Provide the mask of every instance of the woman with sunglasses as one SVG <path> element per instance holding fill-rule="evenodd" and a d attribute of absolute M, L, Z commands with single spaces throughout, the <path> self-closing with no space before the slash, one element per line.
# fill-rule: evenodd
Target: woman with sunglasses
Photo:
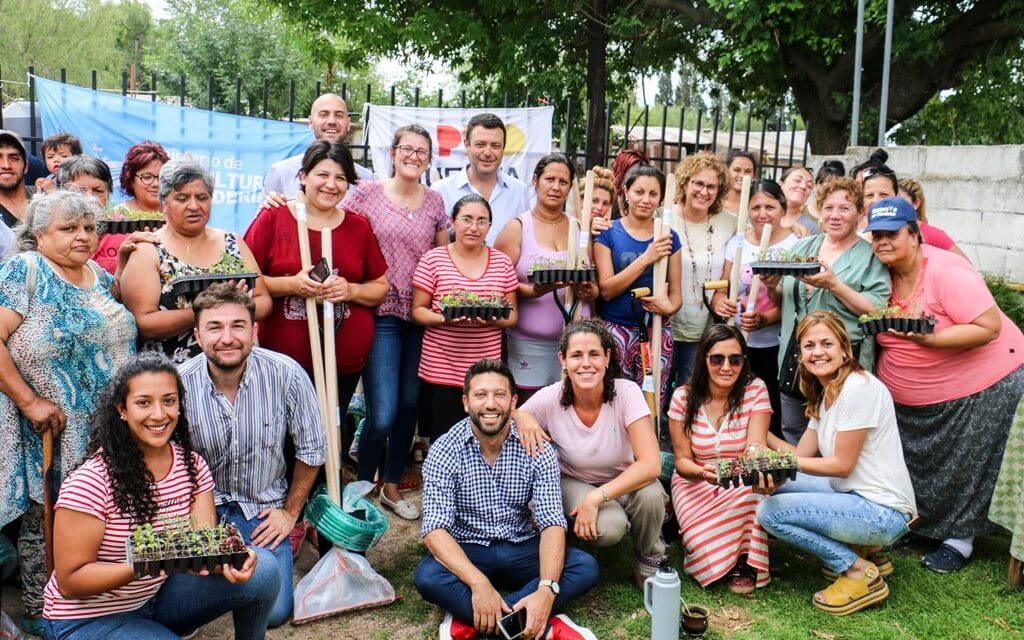
<path fill-rule="evenodd" d="M 422 177 L 430 167 L 432 155 L 432 138 L 423 127 L 412 123 L 395 131 L 390 152 L 392 177 L 378 181 L 361 181 L 347 192 L 343 206 L 369 220 L 387 265 L 388 288 L 384 301 L 375 309 L 373 342 L 362 375 L 368 415 L 358 443 L 358 476 L 360 480 L 374 481 L 379 472 L 384 480 L 379 501 L 404 519 L 414 520 L 419 517 L 419 509 L 400 494 L 398 488 L 407 463 L 415 430 L 420 389 L 418 373 L 424 329 L 412 322 L 413 274 L 421 257 L 433 248 L 447 245 L 450 224 L 441 195 L 421 183 Z"/>
<path fill-rule="evenodd" d="M 738 328 L 717 324 L 708 328 L 698 346 L 693 373 L 688 383 L 675 390 L 669 410 L 669 425 L 675 457 L 675 472 L 672 478 L 672 501 L 685 553 L 684 570 L 703 587 L 726 578 L 730 592 L 748 594 L 770 582 L 767 537 L 755 521 L 758 500 L 754 494 L 764 489 L 750 486 L 727 488 L 717 484 L 716 459 L 739 458 L 768 446 L 771 408 L 765 383 L 751 374 L 744 338 Z"/>
<path fill-rule="evenodd" d="M 903 333 L 890 331 L 877 337 L 881 352 L 876 373 L 892 392 L 907 462 L 921 511 L 921 521 L 914 531 L 940 543 L 922 559 L 926 567 L 943 574 L 961 569 L 972 554 L 974 537 L 995 530 L 988 513 L 1007 437 L 1016 415 L 1021 415 L 1024 392 L 1024 334 L 999 308 L 979 273 L 960 256 L 922 243 L 913 207 L 899 196 L 877 202 L 870 210 L 866 231 L 871 233 L 873 250 L 891 275 L 892 294 L 887 303 L 912 317 L 931 316 L 935 321 L 933 333 Z"/>
<path fill-rule="evenodd" d="M 757 522 L 771 535 L 818 557 L 823 562 L 825 575 L 835 582 L 813 596 L 813 606 L 834 615 L 847 615 L 887 599 L 890 591 L 883 578 L 893 572 L 892 562 L 879 553 L 881 547 L 889 546 L 908 532 L 908 524 L 917 514 L 915 494 L 904 458 L 892 397 L 883 383 L 859 365 L 842 321 L 833 313 L 818 310 L 806 316 L 795 331 L 800 345 L 800 386 L 807 399 L 807 414 L 811 421 L 796 448 L 773 439 L 772 448 L 795 451 L 800 474 L 795 481 L 784 483 L 757 508 Z"/>
<path fill-rule="evenodd" d="M 515 263 L 518 279 L 519 319 L 516 325 L 506 330 L 507 360 L 515 377 L 519 403 L 525 402 L 535 391 L 559 381 L 561 369 L 557 360 L 550 355 L 556 351 L 564 323 L 563 312 L 567 288 L 564 283 L 536 284 L 529 282 L 529 273 L 535 265 L 564 264 L 568 257 L 569 217 L 564 211 L 576 172 L 568 158 L 556 152 L 540 158 L 534 170 L 532 184 L 536 194 L 536 203 L 532 209 L 509 221 L 496 239 L 495 248 L 508 256 Z M 595 283 L 580 283 L 571 285 L 581 305 L 595 300 L 598 291 Z M 555 301 L 549 294 L 557 290 Z M 583 258 L 590 263 L 590 255 Z"/>
<path fill-rule="evenodd" d="M 517 294 L 519 284 L 513 263 L 504 253 L 486 246 L 485 241 L 492 222 L 491 208 L 487 200 L 476 193 L 462 196 L 453 206 L 452 220 L 455 236 L 452 242 L 430 250 L 421 258 L 413 275 L 412 320 L 425 328 L 418 373 L 422 382 L 419 406 L 419 432 L 434 441 L 466 416 L 463 405 L 463 387 L 466 370 L 480 359 L 501 359 L 503 329 L 517 325 Z M 467 293 L 499 299 L 510 308 L 508 317 L 503 319 L 458 318 L 447 319 L 441 311 L 442 300 L 447 294 Z"/>

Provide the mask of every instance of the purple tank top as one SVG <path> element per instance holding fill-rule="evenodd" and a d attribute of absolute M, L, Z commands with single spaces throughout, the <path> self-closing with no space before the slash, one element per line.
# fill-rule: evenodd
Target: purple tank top
<path fill-rule="evenodd" d="M 553 300 L 550 292 L 538 298 L 520 298 L 518 302 L 518 322 L 515 327 L 509 329 L 509 333 L 515 337 L 535 340 L 558 340 L 564 325 L 564 319 Z M 530 211 L 517 216 L 522 226 L 522 233 L 520 257 L 516 265 L 516 272 L 520 282 L 527 282 L 527 275 L 533 263 L 543 259 L 563 261 L 567 259 L 567 251 L 549 251 L 542 248 L 537 243 L 533 216 Z M 563 305 L 565 301 L 565 289 L 559 289 L 558 296 Z"/>

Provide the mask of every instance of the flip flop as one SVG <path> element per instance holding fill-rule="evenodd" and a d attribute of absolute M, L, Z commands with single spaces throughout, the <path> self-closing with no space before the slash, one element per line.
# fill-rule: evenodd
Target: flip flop
<path fill-rule="evenodd" d="M 950 545 L 943 543 L 934 551 L 922 557 L 922 564 L 927 568 L 941 574 L 947 574 L 956 572 L 962 569 L 968 563 L 968 558 L 964 556 L 958 551 Z"/>

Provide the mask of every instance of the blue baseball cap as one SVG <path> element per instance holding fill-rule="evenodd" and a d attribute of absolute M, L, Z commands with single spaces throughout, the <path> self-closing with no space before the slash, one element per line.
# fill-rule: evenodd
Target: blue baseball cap
<path fill-rule="evenodd" d="M 917 222 L 917 213 L 911 204 L 901 197 L 889 197 L 873 204 L 868 214 L 868 223 L 864 231 L 868 232 L 875 231 L 897 231 L 912 222 Z"/>

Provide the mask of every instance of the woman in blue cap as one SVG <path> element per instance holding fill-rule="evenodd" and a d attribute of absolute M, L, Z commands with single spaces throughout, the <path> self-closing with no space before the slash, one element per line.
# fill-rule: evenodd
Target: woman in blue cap
<path fill-rule="evenodd" d="M 932 317 L 935 321 L 933 333 L 886 332 L 877 337 L 881 351 L 876 373 L 893 395 L 906 461 L 913 482 L 921 519 L 915 531 L 941 543 L 922 559 L 925 566 L 942 574 L 960 570 L 973 552 L 973 537 L 996 529 L 988 516 L 1005 443 L 1024 391 L 1024 335 L 1000 310 L 979 273 L 963 257 L 923 243 L 914 208 L 902 198 L 891 197 L 872 204 L 866 231 L 871 232 L 873 253 L 888 269 L 893 287 L 888 306 L 899 308 L 905 317 Z M 1013 507 L 1005 514 L 993 512 L 994 522 L 1010 521 Z"/>

